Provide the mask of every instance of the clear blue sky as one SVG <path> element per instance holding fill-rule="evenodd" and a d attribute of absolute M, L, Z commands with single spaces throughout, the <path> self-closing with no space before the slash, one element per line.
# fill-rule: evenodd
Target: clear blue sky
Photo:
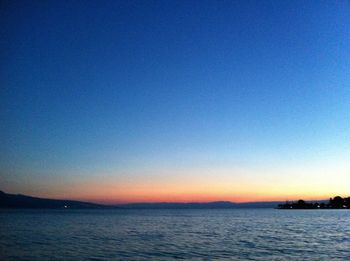
<path fill-rule="evenodd" d="M 0 89 L 0 189 L 10 192 L 29 193 L 33 195 L 117 201 L 148 200 L 169 200 L 224 199 L 241 200 L 282 198 L 306 195 L 313 197 L 345 192 L 344 178 L 349 185 L 350 157 L 350 3 L 346 1 L 1 1 Z M 282 189 L 269 195 L 272 186 L 278 186 Z M 303 184 L 297 182 L 290 185 L 290 179 L 305 180 Z M 329 183 L 333 176 L 339 180 Z M 165 189 L 158 195 L 151 193 Z"/>

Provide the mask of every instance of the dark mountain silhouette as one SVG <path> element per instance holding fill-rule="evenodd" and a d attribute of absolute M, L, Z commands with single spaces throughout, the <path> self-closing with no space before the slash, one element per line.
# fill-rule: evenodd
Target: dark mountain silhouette
<path fill-rule="evenodd" d="M 171 203 L 167 202 L 157 203 L 135 203 L 112 205 L 106 205 L 70 200 L 66 200 L 48 199 L 29 196 L 18 194 L 10 194 L 0 191 L 0 208 L 43 208 L 62 209 L 66 208 L 68 209 L 95 208 L 112 208 L 135 209 L 220 209 L 227 208 L 225 209 L 234 208 L 276 208 L 278 205 L 284 203 L 279 201 L 269 202 L 259 202 L 237 203 L 226 201 L 221 201 L 201 203 L 196 202 L 186 203 Z"/>
<path fill-rule="evenodd" d="M 133 209 L 216 209 L 249 208 L 266 208 L 295 209 L 305 209 L 328 208 L 349 208 L 350 198 L 342 198 L 338 196 L 331 199 L 327 202 L 326 200 L 316 201 L 312 201 L 306 202 L 300 199 L 297 203 L 291 202 L 286 202 L 284 205 L 282 201 L 262 202 L 256 202 L 236 203 L 228 201 L 218 201 L 201 203 L 197 202 L 181 203 L 177 202 L 171 203 L 172 202 L 150 203 L 135 203 L 112 205 L 107 205 L 71 200 L 64 200 L 40 198 L 18 194 L 10 194 L 0 191 L 0 208 L 23 208 L 40 209 L 38 208 L 47 209 L 104 209 L 108 208 Z"/>
<path fill-rule="evenodd" d="M 108 206 L 103 205 L 85 202 L 71 200 L 67 200 L 47 199 L 28 196 L 19 194 L 15 195 L 16 194 L 8 194 L 0 191 L 0 208 L 44 208 L 57 209 L 61 208 L 62 209 L 66 208 L 67 209 L 71 208 L 71 209 L 94 208 L 105 208 Z"/>
<path fill-rule="evenodd" d="M 149 203 L 132 203 L 119 205 L 120 207 L 130 209 L 192 209 L 213 208 L 232 208 L 236 207 L 236 204 L 231 202 L 223 201 L 219 201 L 219 202 L 197 203 L 198 202 L 183 203 L 171 202 Z"/>
<path fill-rule="evenodd" d="M 184 203 L 172 203 L 168 202 L 154 203 L 134 203 L 119 205 L 118 206 L 122 208 L 131 209 L 221 209 L 244 208 L 276 208 L 282 202 L 258 202 L 240 203 L 236 203 L 228 201 L 217 201 L 215 202 L 210 202 L 200 203 L 196 202 Z"/>

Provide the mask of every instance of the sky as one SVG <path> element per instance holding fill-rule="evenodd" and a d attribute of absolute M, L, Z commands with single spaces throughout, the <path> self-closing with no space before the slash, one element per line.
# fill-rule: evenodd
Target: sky
<path fill-rule="evenodd" d="M 182 202 L 228 200 L 237 202 L 304 199 L 326 199 L 337 195 L 350 197 L 350 1 L 63 1 L 5 1 L 0 4 L 0 191 L 52 198 L 65 198 L 107 203 L 178 201 Z"/>

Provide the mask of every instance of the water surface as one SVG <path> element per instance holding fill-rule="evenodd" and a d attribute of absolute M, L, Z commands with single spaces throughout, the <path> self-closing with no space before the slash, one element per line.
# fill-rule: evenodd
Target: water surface
<path fill-rule="evenodd" d="M 262 260 L 350 260 L 350 210 L 286 210 L 264 209 L 237 209 L 205 210 L 171 209 L 173 210 L 0 210 L 0 260 L 35 259 L 94 260 L 134 260 L 201 259 Z"/>

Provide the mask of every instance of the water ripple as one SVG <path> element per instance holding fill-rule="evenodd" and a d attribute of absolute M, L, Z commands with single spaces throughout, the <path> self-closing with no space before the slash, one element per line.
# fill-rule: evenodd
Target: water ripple
<path fill-rule="evenodd" d="M 342 210 L 314 210 L 298 211 L 240 209 L 224 210 L 74 210 L 68 211 L 48 210 L 1 210 L 0 215 L 0 260 L 32 259 L 65 260 L 171 260 L 175 259 L 208 260 L 342 260 L 350 260 L 350 212 Z"/>

